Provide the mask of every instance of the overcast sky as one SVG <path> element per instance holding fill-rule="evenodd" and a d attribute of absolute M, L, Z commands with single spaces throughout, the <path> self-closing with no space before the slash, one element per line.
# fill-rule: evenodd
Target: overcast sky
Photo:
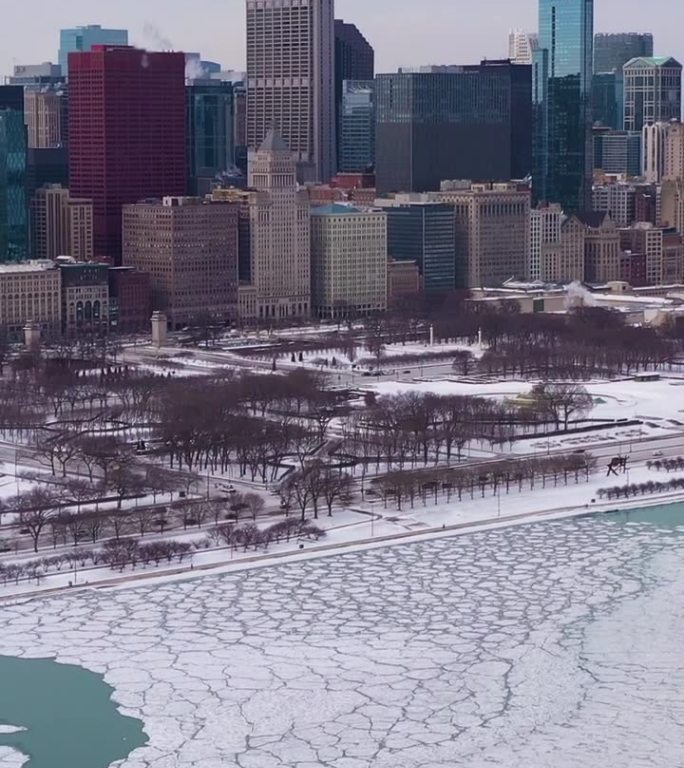
<path fill-rule="evenodd" d="M 173 47 L 178 50 L 200 51 L 205 59 L 218 61 L 226 68 L 244 69 L 244 0 L 58 0 L 42 0 L 33 4 L 15 0 L 0 0 L 0 75 L 10 73 L 14 64 L 57 60 L 59 28 L 93 23 L 130 29 L 132 43 L 152 49 Z M 434 63 L 473 63 L 484 57 L 501 57 L 507 54 L 507 35 L 510 28 L 536 29 L 537 0 L 336 0 L 336 17 L 355 22 L 377 50 L 377 71 L 394 71 L 398 66 Z M 656 54 L 684 57 L 684 1 L 676 0 L 596 0 L 596 31 L 652 31 L 656 38 Z"/>

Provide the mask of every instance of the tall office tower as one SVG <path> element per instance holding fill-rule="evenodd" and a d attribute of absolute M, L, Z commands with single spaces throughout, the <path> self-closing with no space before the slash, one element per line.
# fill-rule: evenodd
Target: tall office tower
<path fill-rule="evenodd" d="M 299 181 L 327 181 L 334 175 L 336 162 L 334 30 L 334 0 L 247 0 L 247 79 L 248 103 L 247 140 L 250 153 L 258 150 L 269 130 L 276 127 L 296 157 Z"/>
<path fill-rule="evenodd" d="M 459 178 L 480 181 L 503 181 L 527 176 L 532 169 L 531 142 L 532 130 L 531 67 L 512 64 L 506 61 L 488 61 L 472 66 L 428 67 L 418 71 L 401 70 L 397 73 L 380 75 L 376 79 L 376 171 L 378 192 L 438 190 L 442 180 Z"/>
<path fill-rule="evenodd" d="M 9 261 L 14 262 L 26 259 L 28 255 L 27 199 L 26 195 L 27 137 L 24 114 L 23 91 L 22 86 L 0 86 L 0 262 Z"/>
<path fill-rule="evenodd" d="M 561 232 L 564 215 L 561 207 L 557 204 L 550 205 L 540 205 L 530 211 L 530 236 L 529 259 L 525 275 L 532 280 L 550 281 L 547 275 L 546 263 L 548 253 L 560 251 Z"/>
<path fill-rule="evenodd" d="M 237 313 L 238 253 L 238 212 L 236 206 L 195 197 L 166 197 L 161 200 L 145 201 L 123 207 L 123 264 L 150 274 L 152 309 L 165 312 L 173 328 L 210 321 L 215 323 L 233 320 Z"/>
<path fill-rule="evenodd" d="M 91 200 L 71 198 L 69 190 L 58 185 L 49 185 L 38 190 L 31 201 L 31 250 L 34 258 L 53 260 L 60 256 L 71 256 L 77 261 L 89 261 L 93 259 L 93 205 Z"/>
<path fill-rule="evenodd" d="M 684 181 L 684 123 L 672 122 L 667 125 L 665 136 L 664 161 L 664 172 L 663 179 L 673 181 Z"/>
<path fill-rule="evenodd" d="M 665 146 L 668 123 L 662 122 L 656 122 L 644 126 L 642 130 L 642 174 L 649 183 L 660 183 L 663 179 L 665 171 Z"/>
<path fill-rule="evenodd" d="M 28 134 L 28 147 L 32 149 L 52 149 L 61 147 L 66 145 L 68 137 L 68 99 L 66 85 L 55 85 L 37 87 L 25 86 L 24 102 L 25 116 Z"/>
<path fill-rule="evenodd" d="M 594 147 L 593 157 L 595 170 L 599 170 L 607 174 L 637 177 L 641 174 L 641 160 L 642 136 L 639 132 L 618 131 L 596 126 L 593 131 Z"/>
<path fill-rule="evenodd" d="M 534 52 L 538 49 L 539 40 L 538 35 L 521 30 L 513 30 L 509 32 L 509 50 L 508 57 L 513 64 L 532 65 Z"/>
<path fill-rule="evenodd" d="M 622 69 L 619 73 L 615 72 L 605 73 L 594 73 L 592 80 L 592 115 L 594 123 L 614 130 L 621 130 L 624 120 L 623 92 Z"/>
<path fill-rule="evenodd" d="M 338 149 L 338 170 L 343 173 L 363 172 L 375 166 L 375 123 L 376 119 L 375 100 L 375 81 L 344 80 L 339 114 Z"/>
<path fill-rule="evenodd" d="M 250 197 L 250 268 L 251 282 L 257 293 L 257 313 L 259 318 L 275 320 L 309 316 L 311 307 L 310 206 L 307 191 L 298 189 L 296 177 L 297 169 L 296 158 L 278 132 L 271 129 L 258 151 L 250 158 L 249 186 L 255 190 Z"/>
<path fill-rule="evenodd" d="M 234 121 L 233 125 L 234 147 L 234 153 L 233 160 L 236 167 L 246 180 L 248 169 L 247 123 L 247 90 L 244 82 L 235 82 L 233 85 L 233 91 Z"/>
<path fill-rule="evenodd" d="M 633 58 L 642 57 L 652 57 L 654 52 L 654 41 L 652 33 L 597 33 L 594 38 L 594 73 L 620 72 L 625 64 Z"/>
<path fill-rule="evenodd" d="M 79 52 L 89 52 L 96 46 L 128 46 L 128 31 L 120 29 L 107 29 L 97 25 L 88 25 L 79 27 L 60 30 L 60 47 L 58 55 L 58 61 L 63 76 L 70 76 L 69 61 L 69 54 Z"/>
<path fill-rule="evenodd" d="M 682 105 L 682 65 L 672 57 L 647 58 L 647 56 L 630 60 L 624 67 L 624 126 L 626 130 L 640 131 L 646 126 L 655 123 L 681 119 Z"/>
<path fill-rule="evenodd" d="M 585 253 L 585 280 L 590 283 L 604 283 L 621 279 L 620 245 L 620 236 L 617 226 L 608 213 L 600 212 L 582 212 L 577 214 L 578 218 L 586 228 Z"/>
<path fill-rule="evenodd" d="M 387 214 L 388 242 L 388 255 L 391 260 L 396 261 L 417 264 L 422 280 L 423 289 L 428 293 L 452 291 L 456 286 L 454 205 L 425 199 L 414 199 L 410 196 L 399 196 L 393 200 L 379 200 Z"/>
<path fill-rule="evenodd" d="M 592 122 L 593 0 L 539 0 L 539 49 L 535 54 L 534 96 L 535 102 L 535 151 L 534 192 L 538 201 L 559 202 L 567 213 L 584 209 L 590 204 L 592 172 Z"/>
<path fill-rule="evenodd" d="M 233 87 L 231 83 L 213 79 L 202 78 L 186 81 L 188 189 L 190 195 L 204 195 L 209 193 L 214 183 L 233 166 L 234 148 L 234 118 Z"/>
<path fill-rule="evenodd" d="M 448 190 L 447 185 L 435 196 L 442 201 L 453 204 L 455 209 L 455 235 L 457 276 L 457 287 L 470 288 L 497 286 L 512 278 L 522 278 L 526 276 L 529 261 L 530 245 L 530 193 L 528 189 L 521 190 L 516 184 L 473 184 L 469 188 Z"/>
<path fill-rule="evenodd" d="M 311 215 L 312 313 L 319 318 L 336 319 L 385 311 L 387 307 L 388 272 L 387 243 L 387 214 L 381 210 L 360 209 L 347 205 L 334 204 L 313 209 Z"/>
<path fill-rule="evenodd" d="M 335 40 L 335 99 L 337 142 L 338 162 L 338 169 L 343 170 L 340 165 L 341 159 L 341 121 L 345 81 L 373 81 L 375 74 L 375 56 L 374 49 L 355 25 L 336 19 L 334 24 Z"/>
<path fill-rule="evenodd" d="M 69 89 L 69 164 L 70 190 L 75 197 L 92 199 L 94 206 L 94 241 L 95 257 L 107 257 L 115 263 L 121 263 L 121 206 L 146 198 L 179 195 L 186 193 L 185 61 L 183 53 L 152 53 L 132 48 L 97 46 L 91 52 L 71 54 Z"/>

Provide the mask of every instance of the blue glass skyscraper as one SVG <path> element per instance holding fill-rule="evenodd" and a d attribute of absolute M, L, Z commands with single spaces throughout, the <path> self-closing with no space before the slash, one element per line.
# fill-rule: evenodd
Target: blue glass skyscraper
<path fill-rule="evenodd" d="M 591 93 L 593 66 L 593 0 L 539 0 L 539 48 L 534 57 L 534 88 L 536 129 L 535 134 L 535 195 L 540 201 L 561 203 L 567 213 L 590 208 L 592 169 L 592 104 Z"/>
<path fill-rule="evenodd" d="M 60 30 L 59 64 L 63 75 L 68 75 L 68 55 L 73 52 L 88 52 L 96 45 L 107 45 L 128 46 L 128 31 L 120 29 L 105 29 L 98 25 L 88 25 L 79 27 Z"/>
<path fill-rule="evenodd" d="M 28 239 L 26 185 L 27 140 L 27 130 L 24 122 L 23 91 L 22 86 L 0 86 L 0 261 L 21 261 L 28 257 Z"/>

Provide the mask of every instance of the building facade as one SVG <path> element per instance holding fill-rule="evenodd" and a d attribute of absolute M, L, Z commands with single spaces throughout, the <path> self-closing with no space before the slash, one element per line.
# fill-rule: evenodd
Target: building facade
<path fill-rule="evenodd" d="M 456 284 L 454 205 L 432 201 L 412 201 L 398 199 L 394 201 L 379 201 L 387 214 L 388 242 L 387 248 L 388 256 L 393 262 L 400 261 L 418 265 L 423 288 L 428 293 L 447 292 L 453 290 Z"/>
<path fill-rule="evenodd" d="M 654 39 L 652 33 L 597 33 L 594 38 L 594 73 L 605 73 L 617 71 L 621 71 L 623 66 L 633 58 L 642 57 L 652 57 L 654 52 Z"/>
<path fill-rule="evenodd" d="M 89 25 L 74 28 L 62 29 L 60 33 L 60 47 L 58 55 L 58 62 L 63 76 L 70 75 L 69 64 L 69 54 L 79 52 L 89 52 L 96 46 L 128 46 L 128 31 L 120 29 L 107 29 L 97 25 Z"/>
<path fill-rule="evenodd" d="M 623 71 L 624 75 L 624 129 L 630 131 L 642 131 L 644 127 L 655 123 L 681 119 L 682 109 L 682 65 L 673 57 L 640 57 L 631 60 L 625 64 Z"/>
<path fill-rule="evenodd" d="M 27 184 L 27 134 L 24 115 L 23 88 L 19 86 L 0 86 L 0 262 L 16 262 L 24 260 L 28 255 L 28 216 L 26 188 Z"/>
<path fill-rule="evenodd" d="M 213 185 L 234 165 L 234 108 L 232 83 L 214 79 L 197 79 L 186 81 L 187 128 L 188 193 L 192 196 L 209 194 Z"/>
<path fill-rule="evenodd" d="M 607 174 L 612 174 L 635 177 L 640 175 L 642 163 L 641 157 L 642 141 L 642 133 L 594 128 L 594 169 L 599 170 Z"/>
<path fill-rule="evenodd" d="M 663 260 L 664 233 L 662 229 L 646 223 L 636 223 L 629 227 L 620 229 L 620 246 L 623 251 L 635 254 L 642 254 L 645 258 L 645 272 L 643 285 L 662 285 L 664 275 Z"/>
<path fill-rule="evenodd" d="M 60 271 L 52 261 L 27 261 L 20 264 L 0 264 L 0 327 L 11 341 L 21 341 L 23 337 L 23 327 L 32 320 L 39 325 L 44 338 L 56 338 L 61 332 L 61 284 Z"/>
<path fill-rule="evenodd" d="M 533 281 L 540 280 L 546 282 L 551 282 L 546 275 L 547 271 L 548 253 L 560 251 L 562 225 L 564 218 L 562 208 L 557 204 L 540 205 L 530 211 L 530 236 L 529 261 L 524 276 Z"/>
<path fill-rule="evenodd" d="M 526 274 L 529 265 L 531 199 L 529 189 L 521 190 L 516 184 L 473 184 L 467 189 L 440 192 L 435 197 L 454 206 L 455 215 L 456 277 L 456 287 L 463 288 L 495 287 L 513 278 L 523 278 Z"/>
<path fill-rule="evenodd" d="M 620 280 L 621 275 L 620 248 L 620 233 L 615 223 L 607 213 L 589 213 L 583 212 L 576 216 L 586 228 L 585 249 L 585 281 L 589 283 L 603 283 Z"/>
<path fill-rule="evenodd" d="M 259 319 L 276 321 L 309 317 L 311 310 L 310 206 L 307 192 L 297 186 L 297 160 L 278 131 L 270 130 L 258 152 L 253 154 L 250 164 L 249 186 L 253 189 L 249 201 L 250 229 L 250 282 L 256 288 Z"/>
<path fill-rule="evenodd" d="M 338 167 L 340 172 L 345 173 L 363 172 L 375 166 L 375 133 L 376 129 L 375 90 L 374 81 L 345 80 L 342 85 L 341 101 L 339 107 L 338 140 Z"/>
<path fill-rule="evenodd" d="M 69 85 L 69 188 L 75 197 L 92 199 L 94 208 L 94 250 L 97 257 L 104 257 L 118 264 L 121 259 L 121 207 L 145 198 L 186 194 L 186 142 L 185 59 L 183 53 L 150 53 L 139 49 L 96 46 L 90 53 L 71 53 Z"/>
<path fill-rule="evenodd" d="M 69 190 L 58 185 L 49 185 L 38 190 L 31 201 L 31 247 L 34 258 L 55 260 L 58 256 L 69 256 L 80 262 L 92 261 L 94 257 L 93 242 L 93 205 L 91 200 L 74 198 L 70 196 Z"/>
<path fill-rule="evenodd" d="M 684 124 L 680 122 L 671 122 L 666 126 L 664 146 L 663 173 L 663 179 L 667 181 L 673 181 L 684 180 Z"/>
<path fill-rule="evenodd" d="M 382 312 L 387 309 L 388 266 L 387 251 L 387 214 L 380 210 L 363 210 L 347 205 L 334 204 L 329 206 L 314 208 L 311 213 L 312 312 L 317 318 L 334 319 Z"/>
<path fill-rule="evenodd" d="M 534 191 L 536 199 L 546 202 L 558 202 L 567 213 L 588 208 L 590 204 L 593 163 L 592 158 L 592 135 L 593 18 L 594 10 L 593 0 L 539 0 L 539 49 L 534 56 L 535 146 Z"/>
<path fill-rule="evenodd" d="M 618 227 L 629 227 L 634 221 L 651 221 L 657 218 L 658 190 L 656 186 L 647 184 L 610 179 L 594 185 L 592 210 L 609 214 Z M 648 213 L 644 204 L 645 199 L 653 199 L 656 211 Z"/>
<path fill-rule="evenodd" d="M 59 148 L 66 144 L 68 136 L 68 100 L 66 86 L 44 86 L 39 89 L 31 87 L 26 87 L 24 97 L 25 121 L 26 119 L 28 148 L 41 149 Z"/>
<path fill-rule="evenodd" d="M 193 197 L 166 197 L 161 199 L 124 206 L 123 214 L 123 264 L 149 274 L 152 310 L 165 313 L 172 328 L 209 323 L 225 323 L 235 318 L 237 311 L 238 263 L 238 212 L 236 206 Z"/>
<path fill-rule="evenodd" d="M 480 181 L 506 181 L 527 176 L 532 170 L 532 138 L 531 68 L 506 61 L 486 61 L 474 66 L 429 67 L 416 71 L 402 70 L 394 74 L 379 75 L 376 79 L 376 176 L 378 192 L 421 192 L 438 190 L 442 180 L 458 178 Z"/>
<path fill-rule="evenodd" d="M 124 334 L 144 332 L 148 331 L 152 312 L 151 295 L 151 279 L 149 274 L 130 267 L 114 267 L 109 269 L 110 324 L 112 331 Z"/>
<path fill-rule="evenodd" d="M 299 181 L 327 181 L 334 175 L 336 162 L 334 17 L 334 0 L 246 0 L 247 20 L 247 141 L 250 152 L 257 151 L 270 129 L 277 128 L 296 157 Z"/>
<path fill-rule="evenodd" d="M 68 259 L 59 259 L 58 266 L 61 276 L 62 332 L 66 337 L 89 335 L 97 337 L 109 334 L 109 267 L 105 264 L 80 264 Z"/>

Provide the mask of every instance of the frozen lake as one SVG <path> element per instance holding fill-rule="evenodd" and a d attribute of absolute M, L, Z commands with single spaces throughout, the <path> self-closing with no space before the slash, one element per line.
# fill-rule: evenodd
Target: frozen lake
<path fill-rule="evenodd" d="M 82 593 L 3 607 L 0 616 L 0 655 L 55 658 L 103 674 L 124 714 L 142 720 L 149 742 L 115 766 L 123 768 L 321 768 L 492 768 L 658 768 L 681 765 L 684 739 L 684 666 L 680 658 L 684 631 L 684 507 L 621 518 L 597 518 L 537 524 L 307 561 L 225 576 L 111 592 Z M 16 756 L 0 752 L 0 767 L 21 765 Z"/>

